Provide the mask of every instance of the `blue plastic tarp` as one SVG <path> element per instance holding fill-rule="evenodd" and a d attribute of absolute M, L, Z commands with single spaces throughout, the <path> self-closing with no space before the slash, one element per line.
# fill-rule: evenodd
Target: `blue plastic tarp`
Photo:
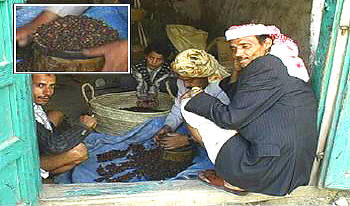
<path fill-rule="evenodd" d="M 85 15 L 92 18 L 104 21 L 105 23 L 114 29 L 119 32 L 119 38 L 123 39 L 127 39 L 128 37 L 128 8 L 125 6 L 118 6 L 120 7 L 113 6 L 95 7 L 91 6 L 87 11 L 85 11 L 84 15 Z"/>
<path fill-rule="evenodd" d="M 114 136 L 98 133 L 91 133 L 85 140 L 85 144 L 87 145 L 89 156 L 88 160 L 77 166 L 72 170 L 59 176 L 55 180 L 56 183 L 90 183 L 101 177 L 96 171 L 102 163 L 103 167 L 113 162 L 117 165 L 128 160 L 126 157 L 119 158 L 109 161 L 98 163 L 96 155 L 113 150 L 126 150 L 130 144 L 142 144 L 147 149 L 151 149 L 156 147 L 153 136 L 164 124 L 165 117 L 159 117 L 145 122 L 124 135 L 120 136 Z M 197 152 L 192 162 L 192 165 L 187 168 L 183 171 L 178 173 L 176 176 L 168 179 L 189 179 L 196 178 L 199 171 L 207 169 L 213 169 L 214 166 L 209 159 L 207 154 L 204 148 L 198 146 Z M 144 176 L 137 176 L 130 179 L 128 182 L 136 182 L 149 180 Z M 110 178 L 117 178 L 125 174 L 133 171 L 133 169 L 129 169 L 114 175 Z M 184 126 L 176 132 L 186 133 Z"/>
<path fill-rule="evenodd" d="M 31 22 L 34 18 L 38 16 L 46 7 L 42 6 L 19 6 L 21 7 L 16 7 L 16 19 L 15 17 L 16 23 L 16 28 L 22 27 L 24 25 Z"/>

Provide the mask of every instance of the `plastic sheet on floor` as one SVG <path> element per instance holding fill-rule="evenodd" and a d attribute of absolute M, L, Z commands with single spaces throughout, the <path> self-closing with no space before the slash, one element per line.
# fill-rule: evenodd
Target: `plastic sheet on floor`
<path fill-rule="evenodd" d="M 98 133 L 92 133 L 85 139 L 85 143 L 87 146 L 89 155 L 89 159 L 76 167 L 69 172 L 60 175 L 55 178 L 55 183 L 90 183 L 95 182 L 95 180 L 101 177 L 96 171 L 100 164 L 109 164 L 113 162 L 117 165 L 126 161 L 127 161 L 126 157 L 118 158 L 102 163 L 98 163 L 96 155 L 112 150 L 126 150 L 130 144 L 142 144 L 147 149 L 151 149 L 157 147 L 153 139 L 154 134 L 164 125 L 165 117 L 159 117 L 148 121 L 130 131 L 126 134 L 121 136 L 114 136 Z M 197 177 L 198 172 L 207 169 L 213 169 L 214 165 L 210 161 L 204 148 L 198 147 L 195 157 L 193 159 L 191 166 L 180 172 L 174 177 L 168 178 L 172 180 L 179 179 L 192 179 Z M 136 176 L 127 181 L 130 182 L 146 181 L 149 179 L 145 176 Z M 120 173 L 114 174 L 112 178 L 117 178 L 129 172 L 133 172 L 133 169 L 128 169 Z M 183 133 L 187 132 L 185 128 L 181 127 L 177 132 Z"/>

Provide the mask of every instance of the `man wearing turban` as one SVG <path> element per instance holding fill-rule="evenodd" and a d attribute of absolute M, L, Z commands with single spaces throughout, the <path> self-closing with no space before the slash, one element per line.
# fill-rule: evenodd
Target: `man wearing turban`
<path fill-rule="evenodd" d="M 199 174 L 200 179 L 212 185 L 228 190 L 237 187 L 241 190 L 281 196 L 289 193 L 299 186 L 308 184 L 311 169 L 317 144 L 316 117 L 316 102 L 311 89 L 307 83 L 309 77 L 303 62 L 298 56 L 298 49 L 294 41 L 280 33 L 279 29 L 273 26 L 249 24 L 248 25 L 232 26 L 225 33 L 226 39 L 230 42 L 235 60 L 241 69 L 237 82 L 232 82 L 229 77 L 222 80 L 219 85 L 229 97 L 230 101 L 228 105 L 224 104 L 216 98 L 205 93 L 198 89 L 189 92 L 184 98 L 190 97 L 183 106 L 185 111 L 206 118 L 222 129 L 233 132 L 231 137 L 223 133 L 209 137 L 210 141 L 215 143 L 207 154 L 215 161 L 215 171 L 204 171 Z"/>
<path fill-rule="evenodd" d="M 178 90 L 177 98 L 175 99 L 175 103 L 166 119 L 163 127 L 159 130 L 155 136 L 155 140 L 165 149 L 176 149 L 190 144 L 189 137 L 179 133 L 173 132 L 184 122 L 180 111 L 181 107 L 181 97 L 190 89 L 200 88 L 206 93 L 215 97 L 225 104 L 229 104 L 229 99 L 218 85 L 219 80 L 220 80 L 229 75 L 229 74 L 224 67 L 220 65 L 214 57 L 203 50 L 193 49 L 188 49 L 177 55 L 174 61 L 171 65 L 171 69 L 177 74 L 178 78 L 177 82 Z"/>

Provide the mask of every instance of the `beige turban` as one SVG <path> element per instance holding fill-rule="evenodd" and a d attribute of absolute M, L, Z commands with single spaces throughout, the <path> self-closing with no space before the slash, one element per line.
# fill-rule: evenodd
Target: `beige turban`
<path fill-rule="evenodd" d="M 214 57 L 203 50 L 193 49 L 189 49 L 182 52 L 177 55 L 174 61 L 171 65 L 172 70 L 178 74 L 183 77 L 196 78 L 208 77 L 210 82 L 220 80 L 229 75 L 229 74 L 224 67 L 220 65 Z"/>

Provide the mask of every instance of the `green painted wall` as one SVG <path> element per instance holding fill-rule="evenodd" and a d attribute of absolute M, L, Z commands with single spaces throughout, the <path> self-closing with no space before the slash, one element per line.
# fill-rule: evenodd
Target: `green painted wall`
<path fill-rule="evenodd" d="M 319 43 L 313 66 L 313 70 L 312 81 L 313 89 L 319 102 L 319 107 L 317 124 L 320 131 L 320 140 L 318 154 L 323 157 L 320 168 L 320 173 L 318 186 L 336 189 L 350 189 L 350 140 L 349 136 L 350 132 L 350 118 L 349 120 L 350 108 L 349 83 L 350 83 L 349 66 L 350 55 L 349 30 L 343 27 L 349 28 L 350 20 L 349 16 L 350 0 L 326 0 L 324 9 Z"/>
<path fill-rule="evenodd" d="M 13 63 L 12 56 L 12 21 L 12 4 L 20 1 L 14 1 L 0 0 L 0 57 L 0 120 L 1 124 L 0 129 L 0 206 L 9 206 L 18 204 L 27 205 L 39 205 L 39 194 L 41 186 L 39 167 L 38 148 L 36 139 L 35 126 L 33 117 L 31 93 L 31 79 L 30 75 L 24 74 L 12 74 L 12 67 Z"/>

